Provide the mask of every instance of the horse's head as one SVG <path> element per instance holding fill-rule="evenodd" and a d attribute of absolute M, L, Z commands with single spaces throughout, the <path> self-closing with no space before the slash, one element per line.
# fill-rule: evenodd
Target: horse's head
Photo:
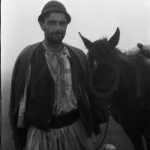
<path fill-rule="evenodd" d="M 109 40 L 105 38 L 92 42 L 86 38 L 84 37 L 79 33 L 88 51 L 87 57 L 90 71 L 90 81 L 89 79 L 90 84 L 90 88 L 95 97 L 94 99 L 96 104 L 95 106 L 99 108 L 99 107 L 103 107 L 105 110 L 110 103 L 111 102 L 112 103 L 113 94 L 116 89 L 117 89 L 118 85 L 119 77 L 117 76 L 119 73 L 118 66 L 119 62 L 117 53 L 115 49 L 115 48 L 119 41 L 120 33 L 119 29 L 118 27 L 116 31 L 114 34 Z"/>
<path fill-rule="evenodd" d="M 94 42 L 89 41 L 88 39 L 84 37 L 80 34 L 81 37 L 85 45 L 88 50 L 88 58 L 89 68 L 92 73 L 92 76 L 90 80 L 91 85 L 94 86 L 93 91 L 95 90 L 95 93 L 98 97 L 99 94 L 98 93 L 96 94 L 96 91 L 106 93 L 101 95 L 101 96 L 105 97 L 112 94 L 114 92 L 114 88 L 116 88 L 116 86 L 118 79 L 117 75 L 118 73 L 118 67 L 119 61 L 117 53 L 115 49 L 115 48 L 119 41 L 120 35 L 120 31 L 118 27 L 116 31 L 114 34 L 109 40 L 105 38 L 103 39 L 98 40 Z"/>
<path fill-rule="evenodd" d="M 90 69 L 97 65 L 98 65 L 99 62 L 103 60 L 108 61 L 116 62 L 116 56 L 115 51 L 112 50 L 115 48 L 119 41 L 120 35 L 120 31 L 118 27 L 116 31 L 114 34 L 109 40 L 105 38 L 98 40 L 94 42 L 92 42 L 83 36 L 79 33 L 85 45 L 88 50 L 88 55 L 87 53 L 89 65 Z"/>

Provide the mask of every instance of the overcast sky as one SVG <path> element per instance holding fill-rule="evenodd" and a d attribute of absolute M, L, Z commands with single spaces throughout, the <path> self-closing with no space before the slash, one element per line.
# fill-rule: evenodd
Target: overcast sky
<path fill-rule="evenodd" d="M 64 41 L 72 45 L 82 49 L 86 53 L 86 49 L 81 40 L 78 34 L 79 31 L 85 36 L 92 41 L 94 41 L 104 36 L 109 38 L 115 31 L 118 26 L 121 32 L 120 40 L 118 46 L 122 50 L 126 50 L 136 46 L 136 42 L 140 42 L 144 44 L 149 44 L 150 38 L 150 0 L 60 0 L 66 7 L 68 12 L 71 16 L 72 20 L 68 27 L 68 29 Z M 30 44 L 43 40 L 43 33 L 40 28 L 37 19 L 43 7 L 49 0 L 3 0 L 2 3 L 2 66 L 2 73 L 10 69 L 11 71 L 17 56 L 23 48 Z"/>

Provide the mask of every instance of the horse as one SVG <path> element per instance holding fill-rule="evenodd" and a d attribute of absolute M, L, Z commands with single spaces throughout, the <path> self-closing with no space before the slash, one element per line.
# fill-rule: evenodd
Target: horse
<path fill-rule="evenodd" d="M 92 94 L 93 92 L 92 101 L 94 102 L 95 108 L 99 113 L 99 115 L 102 111 L 105 113 L 109 112 L 116 122 L 120 124 L 125 132 L 129 138 L 135 149 L 136 150 L 145 150 L 145 144 L 147 147 L 147 149 L 150 149 L 150 64 L 143 59 L 146 57 L 141 57 L 141 54 L 137 54 L 129 56 L 124 53 L 117 47 L 120 37 L 120 31 L 118 27 L 115 32 L 109 39 L 105 37 L 96 41 L 92 42 L 79 33 L 82 40 L 85 46 L 88 50 L 87 55 L 87 60 L 89 68 L 90 75 L 89 76 L 89 83 Z M 145 141 L 146 144 L 143 143 L 143 136 Z"/>

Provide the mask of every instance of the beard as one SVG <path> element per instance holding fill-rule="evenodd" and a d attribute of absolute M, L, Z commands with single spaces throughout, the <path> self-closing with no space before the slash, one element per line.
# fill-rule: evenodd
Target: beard
<path fill-rule="evenodd" d="M 56 44 L 60 44 L 62 41 L 65 35 L 65 32 L 56 31 L 58 32 L 54 32 L 50 34 L 48 33 L 47 35 L 45 32 L 45 36 L 48 42 L 51 43 Z"/>

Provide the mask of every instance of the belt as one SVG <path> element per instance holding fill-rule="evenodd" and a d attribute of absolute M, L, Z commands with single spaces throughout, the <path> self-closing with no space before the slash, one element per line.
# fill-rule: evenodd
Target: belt
<path fill-rule="evenodd" d="M 65 115 L 54 116 L 53 114 L 51 122 L 50 124 L 50 128 L 52 129 L 56 129 L 71 125 L 73 123 L 80 117 L 80 114 L 78 110 L 73 110 L 75 111 L 72 111 L 69 113 Z"/>

